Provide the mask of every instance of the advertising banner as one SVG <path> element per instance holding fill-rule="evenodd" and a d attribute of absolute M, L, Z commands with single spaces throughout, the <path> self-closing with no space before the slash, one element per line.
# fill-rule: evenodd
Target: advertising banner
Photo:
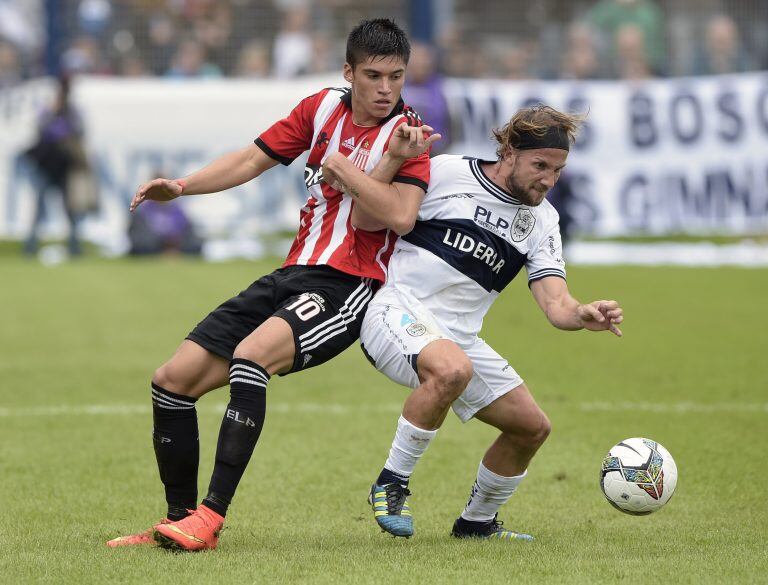
<path fill-rule="evenodd" d="M 447 151 L 495 159 L 490 129 L 503 125 L 520 106 L 542 102 L 564 110 L 586 114 L 585 124 L 562 177 L 572 196 L 565 202 L 580 231 L 596 235 L 689 234 L 747 234 L 768 232 L 768 73 L 714 77 L 662 79 L 634 83 L 616 82 L 445 80 L 445 91 L 453 119 L 453 142 Z M 179 177 L 198 169 L 222 153 L 249 145 L 260 132 L 291 110 L 302 98 L 324 87 L 344 85 L 336 75 L 287 81 L 204 80 L 186 81 L 87 78 L 76 81 L 72 98 L 84 119 L 86 142 L 101 191 L 101 209 L 84 224 L 86 237 L 118 250 L 124 245 L 128 203 L 139 184 L 156 176 Z M 249 237 L 270 230 L 294 228 L 306 193 L 303 187 L 303 158 L 286 167 L 277 167 L 253 182 L 220 195 L 184 198 L 182 205 L 205 235 L 223 238 Z M 51 80 L 38 80 L 0 91 L 0 237 L 22 238 L 30 226 L 34 205 L 34 181 L 21 153 L 34 142 L 38 117 L 56 91 Z M 46 224 L 49 234 L 63 233 L 66 223 L 54 197 Z"/>

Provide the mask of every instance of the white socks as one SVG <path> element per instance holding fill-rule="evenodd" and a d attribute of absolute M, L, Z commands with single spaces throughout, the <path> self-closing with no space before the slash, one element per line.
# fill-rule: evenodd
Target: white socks
<path fill-rule="evenodd" d="M 481 461 L 478 471 L 477 478 L 473 486 L 469 501 L 461 515 L 464 520 L 486 522 L 492 520 L 500 507 L 508 501 L 526 475 L 527 471 L 518 476 L 508 477 L 497 475 L 485 467 Z"/>
<path fill-rule="evenodd" d="M 437 430 L 423 430 L 411 424 L 401 415 L 398 421 L 398 427 L 390 451 L 389 456 L 385 464 L 384 468 L 407 479 L 412 474 L 419 459 L 426 450 L 432 439 L 437 435 Z"/>

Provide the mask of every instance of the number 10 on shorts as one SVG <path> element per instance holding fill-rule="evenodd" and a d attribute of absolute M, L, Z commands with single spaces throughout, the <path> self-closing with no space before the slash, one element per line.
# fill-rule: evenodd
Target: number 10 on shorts
<path fill-rule="evenodd" d="M 286 307 L 286 310 L 292 311 L 303 321 L 307 321 L 318 315 L 322 311 L 324 310 L 324 299 L 315 293 L 305 293 L 300 296 L 292 303 Z"/>

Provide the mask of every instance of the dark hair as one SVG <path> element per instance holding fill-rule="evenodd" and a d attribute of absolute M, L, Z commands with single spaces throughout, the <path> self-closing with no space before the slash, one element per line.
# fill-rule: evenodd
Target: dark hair
<path fill-rule="evenodd" d="M 394 56 L 401 58 L 407 65 L 410 55 L 410 44 L 404 31 L 393 20 L 381 18 L 361 21 L 350 33 L 347 40 L 346 55 L 346 62 L 353 68 L 371 56 L 382 57 Z"/>

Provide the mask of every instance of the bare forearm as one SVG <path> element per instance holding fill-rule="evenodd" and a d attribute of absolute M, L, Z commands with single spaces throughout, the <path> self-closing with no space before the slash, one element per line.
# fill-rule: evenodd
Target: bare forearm
<path fill-rule="evenodd" d="M 218 158 L 202 169 L 191 174 L 183 179 L 184 185 L 183 195 L 194 195 L 220 192 L 247 182 L 253 179 L 269 168 L 277 163 L 262 152 L 261 157 L 254 149 L 259 148 L 254 145 L 228 153 Z"/>
<path fill-rule="evenodd" d="M 579 311 L 579 302 L 571 296 L 564 280 L 556 277 L 547 277 L 532 282 L 530 286 L 533 296 L 551 324 L 556 327 L 563 330 L 578 330 L 584 327 Z"/>
<path fill-rule="evenodd" d="M 355 226 L 365 229 L 378 229 L 389 228 L 400 234 L 407 233 L 412 228 L 419 202 L 413 202 L 411 197 L 404 197 L 398 184 L 390 184 L 403 162 L 385 155 L 370 176 L 363 173 L 347 160 L 337 161 L 332 170 L 348 194 L 355 198 L 355 209 L 352 220 Z"/>
<path fill-rule="evenodd" d="M 572 331 L 582 329 L 584 325 L 579 313 L 578 309 L 580 305 L 578 301 L 569 295 L 549 304 L 544 310 L 547 318 L 553 326 L 559 329 Z"/>

